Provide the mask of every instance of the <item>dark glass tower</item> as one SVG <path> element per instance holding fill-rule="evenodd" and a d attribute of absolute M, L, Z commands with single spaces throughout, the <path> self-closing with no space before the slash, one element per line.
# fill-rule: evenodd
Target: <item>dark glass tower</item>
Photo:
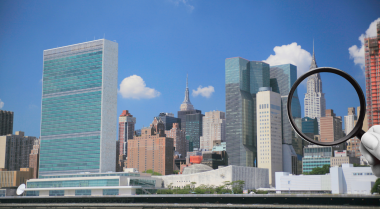
<path fill-rule="evenodd" d="M 159 118 L 162 120 L 165 126 L 165 130 L 171 130 L 173 126 L 173 123 L 178 123 L 179 125 L 180 130 L 181 128 L 181 119 L 174 117 L 175 116 L 171 113 L 160 113 L 158 117 Z"/>
<path fill-rule="evenodd" d="M 269 65 L 263 62 L 249 61 L 239 57 L 225 59 L 226 87 L 226 138 L 227 152 L 229 156 L 229 165 L 245 166 L 252 167 L 256 167 L 257 149 L 256 116 L 256 94 L 259 90 L 260 87 L 269 87 L 270 83 L 269 69 Z"/>
<path fill-rule="evenodd" d="M 186 147 L 186 151 L 193 151 L 193 149 L 194 143 L 199 145 L 197 146 L 199 149 L 200 137 L 201 136 L 202 136 L 202 116 L 201 112 L 200 110 L 196 110 L 190 102 L 188 84 L 188 78 L 187 78 L 185 94 L 185 98 L 183 102 L 180 107 L 180 111 L 178 111 L 178 117 L 180 120 L 180 126 L 182 131 L 183 129 L 186 133 L 186 140 L 187 138 Z M 201 130 L 197 130 L 197 125 L 193 123 L 193 122 L 197 121 L 195 119 L 193 120 L 193 117 L 188 118 L 192 120 L 192 122 L 191 123 L 187 123 L 187 115 L 201 115 L 201 116 L 194 116 L 197 117 L 201 117 L 200 121 L 201 120 L 199 128 Z M 189 134 L 188 135 L 187 128 L 187 124 L 191 124 L 191 129 Z M 196 135 L 200 136 L 196 139 Z M 200 133 L 200 135 L 199 134 L 194 134 L 196 133 Z"/>

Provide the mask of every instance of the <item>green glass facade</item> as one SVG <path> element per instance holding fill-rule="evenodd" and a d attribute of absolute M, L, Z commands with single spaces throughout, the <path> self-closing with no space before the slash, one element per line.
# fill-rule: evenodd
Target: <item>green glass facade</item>
<path fill-rule="evenodd" d="M 101 147 L 108 143 L 102 142 L 102 132 L 110 130 L 102 125 L 102 121 L 105 122 L 102 116 L 102 112 L 104 108 L 108 109 L 110 106 L 103 102 L 104 93 L 104 87 L 109 85 L 111 81 L 117 79 L 117 64 L 115 72 L 115 66 L 105 66 L 105 59 L 109 60 L 114 58 L 109 58 L 110 54 L 117 60 L 117 44 L 103 39 L 100 40 L 46 50 L 44 51 L 43 64 L 42 114 L 41 115 L 41 139 L 39 171 L 39 176 L 57 174 L 88 172 L 99 172 L 105 169 L 101 169 Z M 105 46 L 116 45 L 116 57 L 114 52 L 109 53 Z M 108 94 L 112 102 L 118 88 L 114 88 L 115 94 Z M 113 75 L 116 71 L 116 77 Z M 113 110 L 117 108 L 109 108 Z"/>
<path fill-rule="evenodd" d="M 239 57 L 229 58 L 225 60 L 226 102 L 226 138 L 227 152 L 229 156 L 229 164 L 232 165 L 256 167 L 257 149 L 256 116 L 256 94 L 259 90 L 260 87 L 269 87 L 270 83 L 270 78 L 269 65 L 263 62 L 249 61 Z"/>
<path fill-rule="evenodd" d="M 332 147 L 326 147 L 314 145 L 310 145 L 312 146 L 305 147 L 304 150 L 304 156 L 302 159 L 302 171 L 303 173 L 312 171 L 313 168 L 318 167 L 323 167 L 323 165 L 330 165 L 330 157 L 332 157 Z"/>
<path fill-rule="evenodd" d="M 28 182 L 27 184 L 27 188 L 47 188 L 68 187 L 91 187 L 112 186 L 119 186 L 119 179 L 97 179 L 95 180 L 73 180 L 53 181 L 48 181 Z"/>
<path fill-rule="evenodd" d="M 75 190 L 75 196 L 81 196 L 86 195 L 90 196 L 91 194 L 91 190 Z"/>
<path fill-rule="evenodd" d="M 199 149 L 200 147 L 200 138 L 202 135 L 202 119 L 204 115 L 200 113 L 197 113 L 193 114 L 189 114 L 185 116 L 186 118 L 186 140 L 188 140 L 189 146 L 189 150 L 187 151 L 193 151 L 194 148 Z"/>
<path fill-rule="evenodd" d="M 119 195 L 119 189 L 103 189 L 103 195 Z"/>

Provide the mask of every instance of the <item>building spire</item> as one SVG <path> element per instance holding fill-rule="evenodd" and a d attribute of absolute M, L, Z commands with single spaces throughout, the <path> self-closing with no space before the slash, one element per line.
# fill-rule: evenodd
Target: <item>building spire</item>
<path fill-rule="evenodd" d="M 194 108 L 190 101 L 189 95 L 188 82 L 188 74 L 187 76 L 186 83 L 185 98 L 183 102 L 180 107 L 180 110 L 193 110 Z"/>
<path fill-rule="evenodd" d="M 312 60 L 310 68 L 310 70 L 315 68 L 319 68 L 318 67 L 316 63 L 315 55 L 314 48 L 314 38 L 313 40 L 313 51 Z"/>

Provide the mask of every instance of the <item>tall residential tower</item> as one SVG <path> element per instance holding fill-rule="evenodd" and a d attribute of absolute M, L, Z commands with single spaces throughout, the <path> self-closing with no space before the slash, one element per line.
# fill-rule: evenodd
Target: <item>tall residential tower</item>
<path fill-rule="evenodd" d="M 93 41 L 45 50 L 43 54 L 43 80 L 40 153 L 39 176 L 48 175 L 67 174 L 83 172 L 100 172 L 115 171 L 115 148 L 117 112 L 116 113 L 117 95 L 118 51 L 118 44 L 109 40 L 102 39 Z"/>

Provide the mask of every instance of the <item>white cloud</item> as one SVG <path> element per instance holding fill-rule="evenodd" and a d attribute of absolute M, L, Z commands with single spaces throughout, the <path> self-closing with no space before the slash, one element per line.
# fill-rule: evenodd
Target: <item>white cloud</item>
<path fill-rule="evenodd" d="M 197 89 L 192 91 L 192 95 L 195 97 L 199 95 L 200 95 L 204 97 L 208 98 L 213 94 L 211 93 L 215 92 L 214 87 L 212 86 L 204 87 L 202 88 L 201 84 Z"/>
<path fill-rule="evenodd" d="M 160 96 L 161 93 L 156 90 L 152 88 L 146 87 L 146 83 L 145 82 L 141 77 L 136 75 L 132 75 L 123 79 L 122 83 L 121 81 L 119 92 L 123 98 L 140 99 L 149 99 L 154 98 Z"/>
<path fill-rule="evenodd" d="M 190 4 L 189 5 L 189 0 L 167 0 L 172 3 L 176 6 L 179 6 L 180 3 L 183 4 L 188 10 L 190 14 L 194 9 L 194 6 Z"/>
<path fill-rule="evenodd" d="M 301 48 L 302 47 L 295 42 L 294 42 L 288 45 L 277 46 L 273 49 L 275 53 L 275 55 L 270 55 L 267 59 L 263 61 L 271 65 L 272 66 L 274 65 L 289 64 L 289 63 L 294 65 L 297 66 L 297 77 L 301 76 L 303 74 L 308 71 L 311 63 L 312 57 L 312 55 L 307 51 Z"/>
<path fill-rule="evenodd" d="M 4 105 L 4 101 L 3 103 L 1 100 L 0 98 L 0 108 L 1 110 Z"/>
<path fill-rule="evenodd" d="M 351 46 L 348 50 L 350 55 L 350 58 L 354 60 L 355 65 L 359 65 L 363 71 L 364 72 L 365 63 L 364 52 L 364 38 L 368 37 L 372 37 L 377 35 L 376 32 L 376 23 L 380 21 L 380 18 L 377 19 L 370 24 L 368 29 L 366 30 L 365 34 L 361 34 L 358 39 L 361 43 L 361 45 L 359 49 L 357 45 L 355 45 Z"/>

